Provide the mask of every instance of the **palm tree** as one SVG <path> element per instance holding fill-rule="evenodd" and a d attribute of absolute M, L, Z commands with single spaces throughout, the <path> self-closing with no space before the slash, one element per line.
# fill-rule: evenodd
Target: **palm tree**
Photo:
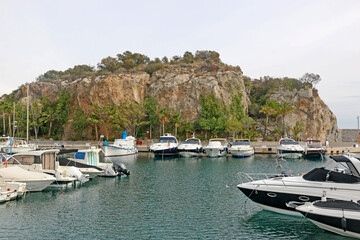
<path fill-rule="evenodd" d="M 181 122 L 183 122 L 183 119 L 182 119 L 180 114 L 176 112 L 172 117 L 172 122 L 174 123 L 175 129 L 175 137 L 177 137 L 177 130 L 180 125 Z"/>
<path fill-rule="evenodd" d="M 165 122 L 168 122 L 168 109 L 164 108 L 161 108 L 159 111 L 160 121 L 162 124 L 163 135 L 165 135 Z"/>
<path fill-rule="evenodd" d="M 281 105 L 280 109 L 279 111 L 282 116 L 283 133 L 285 136 L 285 116 L 294 110 L 294 108 L 291 104 L 287 102 L 283 102 Z"/>
<path fill-rule="evenodd" d="M 98 141 L 98 136 L 99 138 L 98 131 L 98 124 L 102 121 L 98 115 L 94 112 L 92 112 L 87 119 L 87 120 L 90 124 L 94 125 L 96 137 L 96 141 Z"/>
<path fill-rule="evenodd" d="M 269 119 L 269 116 L 274 115 L 276 114 L 276 110 L 272 107 L 269 105 L 263 105 L 261 108 L 260 113 L 264 113 L 266 115 L 266 119 L 264 128 L 263 139 L 265 139 L 266 135 L 267 127 Z"/>
<path fill-rule="evenodd" d="M 51 107 L 49 108 L 44 112 L 43 113 L 41 120 L 41 121 L 45 123 L 49 122 L 50 123 L 49 127 L 48 138 L 52 137 L 51 136 L 51 131 L 54 120 L 55 122 L 56 116 L 56 111 L 52 108 Z"/>

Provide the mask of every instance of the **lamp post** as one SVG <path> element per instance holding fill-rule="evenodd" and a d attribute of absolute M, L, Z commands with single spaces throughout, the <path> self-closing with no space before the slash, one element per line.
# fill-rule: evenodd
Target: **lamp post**
<path fill-rule="evenodd" d="M 360 144 L 360 139 L 359 126 L 359 122 L 360 116 L 357 116 L 357 132 L 358 144 Z"/>

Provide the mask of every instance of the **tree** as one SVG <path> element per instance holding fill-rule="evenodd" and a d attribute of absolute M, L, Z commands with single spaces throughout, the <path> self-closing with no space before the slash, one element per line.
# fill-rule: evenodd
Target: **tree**
<path fill-rule="evenodd" d="M 159 117 L 157 113 L 157 107 L 158 103 L 157 102 L 153 96 L 149 96 L 151 97 L 146 98 L 144 102 L 144 104 L 145 112 L 148 118 L 150 127 L 150 138 L 152 138 L 152 129 L 159 120 Z"/>
<path fill-rule="evenodd" d="M 183 120 L 181 117 L 180 113 L 177 113 L 177 112 L 171 116 L 171 122 L 173 122 L 175 129 L 175 137 L 177 137 L 177 130 L 180 125 L 181 122 L 182 124 Z"/>
<path fill-rule="evenodd" d="M 169 110 L 166 108 L 161 108 L 159 111 L 159 115 L 160 121 L 162 125 L 162 135 L 165 135 L 165 123 L 169 121 Z"/>
<path fill-rule="evenodd" d="M 283 132 L 284 136 L 286 135 L 285 120 L 285 116 L 294 110 L 293 106 L 289 103 L 287 102 L 283 102 L 280 107 L 279 112 L 281 113 L 282 117 Z"/>
<path fill-rule="evenodd" d="M 84 136 L 84 132 L 87 128 L 87 120 L 85 115 L 81 109 L 76 109 L 73 119 L 72 124 L 71 122 L 71 127 L 73 131 L 74 132 L 75 132 L 77 137 L 83 138 Z"/>
<path fill-rule="evenodd" d="M 263 138 L 264 140 L 266 136 L 267 127 L 269 119 L 269 116 L 276 114 L 276 110 L 270 105 L 263 105 L 261 108 L 260 113 L 264 113 L 266 116 L 266 120 L 264 125 L 264 129 Z"/>
<path fill-rule="evenodd" d="M 54 120 L 55 122 L 56 116 L 56 112 L 52 107 L 48 107 L 43 113 L 41 118 L 41 122 L 48 123 L 49 121 L 49 130 L 47 136 L 49 139 L 51 136 L 51 131 Z"/>
<path fill-rule="evenodd" d="M 186 51 L 183 56 L 183 59 L 185 63 L 192 63 L 194 61 L 194 57 L 192 53 L 188 51 Z"/>
<path fill-rule="evenodd" d="M 238 133 L 240 132 L 243 127 L 242 123 L 237 119 L 235 118 L 231 118 L 233 119 L 229 119 L 226 124 L 226 131 L 232 134 L 233 138 L 237 137 Z"/>
<path fill-rule="evenodd" d="M 303 131 L 304 123 L 302 122 L 296 122 L 295 126 L 293 127 L 293 131 L 295 138 L 295 140 L 299 140 L 298 138 L 298 134 Z"/>
<path fill-rule="evenodd" d="M 95 138 L 97 142 L 99 140 L 98 127 L 98 123 L 99 125 L 102 121 L 96 112 L 94 111 L 95 112 L 91 112 L 86 120 L 87 120 L 87 122 L 94 126 L 95 130 L 95 134 L 96 136 Z M 96 110 L 97 105 L 93 105 L 91 106 L 92 110 Z"/>
<path fill-rule="evenodd" d="M 34 126 L 33 127 L 34 132 L 35 136 L 35 139 L 39 138 L 38 137 L 39 128 L 41 123 L 42 109 L 41 105 L 36 102 L 33 102 L 30 106 L 30 113 L 32 118 L 31 119 L 30 125 Z"/>
<path fill-rule="evenodd" d="M 144 105 L 136 103 L 129 103 L 125 102 L 124 105 L 127 109 L 125 115 L 128 121 L 127 123 L 128 130 L 130 130 L 135 137 L 137 137 L 139 128 L 145 125 L 149 124 L 149 121 L 146 121 L 146 115 Z"/>
<path fill-rule="evenodd" d="M 239 121 L 243 118 L 245 114 L 244 111 L 244 107 L 242 101 L 242 94 L 239 92 L 238 94 L 234 94 L 232 98 L 232 101 L 230 105 L 230 112 L 233 117 Z"/>
<path fill-rule="evenodd" d="M 109 57 L 102 59 L 100 63 L 98 63 L 98 68 L 101 70 L 106 70 L 112 73 L 113 73 L 119 70 L 121 66 L 120 62 L 115 58 L 109 56 Z"/>
<path fill-rule="evenodd" d="M 310 87 L 314 87 L 315 89 L 315 85 L 318 84 L 321 80 L 321 79 L 320 75 L 312 73 L 305 73 L 300 79 L 300 81 L 306 84 L 310 85 Z"/>

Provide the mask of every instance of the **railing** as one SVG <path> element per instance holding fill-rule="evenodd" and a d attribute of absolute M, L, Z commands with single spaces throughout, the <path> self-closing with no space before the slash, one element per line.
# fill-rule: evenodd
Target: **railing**
<path fill-rule="evenodd" d="M 272 178 L 276 178 L 280 179 L 284 177 L 291 176 L 295 176 L 291 173 L 251 173 L 240 172 L 238 173 L 238 177 L 239 179 L 241 184 L 255 181 L 260 180 L 266 180 Z M 267 182 L 263 181 L 264 184 L 267 184 L 265 183 Z"/>

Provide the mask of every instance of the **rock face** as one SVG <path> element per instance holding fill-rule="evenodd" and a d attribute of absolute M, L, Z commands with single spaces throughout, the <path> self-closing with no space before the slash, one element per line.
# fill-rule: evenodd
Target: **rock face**
<path fill-rule="evenodd" d="M 182 118 L 189 123 L 199 119 L 201 106 L 199 97 L 211 94 L 223 101 L 229 107 L 233 94 L 241 94 L 244 108 L 246 112 L 250 103 L 243 79 L 241 70 L 237 71 L 229 71 L 209 72 L 189 67 L 179 67 L 177 68 L 166 68 L 150 75 L 144 72 L 130 72 L 117 75 L 92 77 L 74 80 L 56 80 L 49 82 L 35 82 L 30 85 L 30 93 L 32 98 L 47 97 L 49 101 L 56 101 L 59 97 L 61 89 L 70 92 L 71 112 L 79 108 L 86 114 L 90 113 L 92 104 L 101 107 L 114 104 L 119 105 L 126 100 L 142 104 L 147 97 L 152 96 L 156 99 L 160 108 L 170 108 L 180 113 Z M 333 141 L 338 140 L 338 134 L 337 121 L 335 116 L 317 94 L 316 90 L 280 91 L 272 94 L 270 98 L 279 102 L 288 101 L 298 110 L 286 115 L 286 125 L 292 127 L 299 121 L 304 122 L 308 137 L 316 139 Z M 26 89 L 24 85 L 17 93 L 26 96 Z M 303 140 L 306 136 L 300 136 Z"/>
<path fill-rule="evenodd" d="M 328 107 L 321 99 L 317 94 L 317 90 L 313 89 L 306 89 L 308 90 L 292 91 L 280 91 L 275 93 L 270 96 L 270 98 L 279 102 L 283 102 L 285 101 L 291 103 L 296 110 L 288 114 L 285 118 L 285 122 L 286 126 L 291 127 L 295 126 L 296 122 L 303 122 L 304 124 L 305 131 L 299 134 L 301 139 L 306 139 L 306 134 L 307 132 L 307 137 L 311 137 L 313 139 L 318 139 L 324 142 L 325 140 L 334 141 L 339 141 L 340 139 L 339 130 L 337 126 L 337 121 L 336 117 Z"/>
<path fill-rule="evenodd" d="M 240 93 L 243 97 L 242 98 L 243 105 L 246 111 L 248 108 L 249 100 L 245 90 L 244 82 L 242 78 L 242 73 L 232 71 L 212 73 L 206 72 L 196 72 L 192 69 L 178 69 L 175 71 L 162 71 L 156 72 L 151 78 L 147 90 L 147 95 L 155 97 L 161 107 L 170 107 L 181 113 L 182 118 L 187 121 L 193 122 L 200 117 L 200 111 L 201 107 L 200 102 L 200 97 L 211 94 L 224 101 L 225 105 L 229 106 L 232 100 L 232 95 Z"/>

